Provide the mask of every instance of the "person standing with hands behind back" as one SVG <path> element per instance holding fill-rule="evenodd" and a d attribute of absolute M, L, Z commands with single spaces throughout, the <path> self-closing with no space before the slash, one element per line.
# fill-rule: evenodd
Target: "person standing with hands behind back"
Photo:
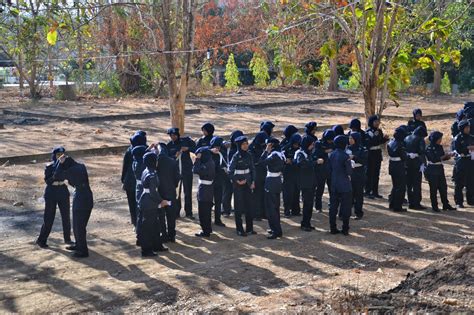
<path fill-rule="evenodd" d="M 199 175 L 199 183 L 197 196 L 198 200 L 198 211 L 199 219 L 202 231 L 194 235 L 198 237 L 209 237 L 212 232 L 212 226 L 211 221 L 214 192 L 214 182 L 216 173 L 215 166 L 209 147 L 205 146 L 196 150 L 196 157 L 193 169 L 193 173 Z"/>

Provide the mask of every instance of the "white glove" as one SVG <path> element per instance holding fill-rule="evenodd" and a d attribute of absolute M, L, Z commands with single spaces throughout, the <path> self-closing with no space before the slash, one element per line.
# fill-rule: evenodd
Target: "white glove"
<path fill-rule="evenodd" d="M 351 164 L 351 167 L 354 168 L 355 168 L 356 162 L 354 160 L 350 160 Z"/>
<path fill-rule="evenodd" d="M 420 169 L 419 171 L 423 173 L 424 173 L 424 172 L 426 168 L 424 164 L 421 164 Z"/>
<path fill-rule="evenodd" d="M 408 154 L 411 160 L 412 159 L 413 159 L 417 157 L 416 153 L 408 153 Z"/>

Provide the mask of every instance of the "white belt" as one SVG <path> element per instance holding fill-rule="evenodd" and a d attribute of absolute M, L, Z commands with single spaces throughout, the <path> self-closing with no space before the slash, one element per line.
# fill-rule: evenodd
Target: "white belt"
<path fill-rule="evenodd" d="M 198 180 L 199 184 L 206 185 L 212 185 L 213 183 L 213 181 L 211 180 L 202 180 L 200 179 Z"/>
<path fill-rule="evenodd" d="M 243 170 L 235 170 L 234 174 L 235 173 L 237 175 L 242 175 L 250 173 L 250 169 L 247 169 Z"/>
<path fill-rule="evenodd" d="M 281 172 L 269 172 L 268 170 L 267 175 L 267 177 L 277 177 L 281 176 Z"/>
<path fill-rule="evenodd" d="M 373 146 L 368 149 L 370 150 L 381 150 L 381 146 L 379 145 L 375 146 Z"/>
<path fill-rule="evenodd" d="M 430 165 L 442 165 L 442 162 L 432 162 L 428 161 L 427 164 Z"/>
<path fill-rule="evenodd" d="M 359 163 L 354 163 L 353 166 L 354 164 L 354 168 L 361 167 L 364 165 Z"/>
<path fill-rule="evenodd" d="M 52 184 L 52 186 L 58 186 L 65 185 L 64 181 L 54 181 Z"/>
<path fill-rule="evenodd" d="M 401 157 L 390 157 L 389 160 L 392 161 L 401 161 Z"/>
<path fill-rule="evenodd" d="M 144 190 L 143 188 L 143 193 L 150 193 L 150 189 L 145 188 Z"/>
<path fill-rule="evenodd" d="M 136 183 L 140 185 L 142 184 L 142 181 L 140 180 L 136 180 Z"/>

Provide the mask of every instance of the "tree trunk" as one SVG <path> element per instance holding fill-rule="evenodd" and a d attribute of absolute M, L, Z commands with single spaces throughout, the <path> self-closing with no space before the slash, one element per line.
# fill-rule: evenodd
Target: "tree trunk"
<path fill-rule="evenodd" d="M 337 61 L 337 55 L 335 58 L 331 58 L 329 59 L 330 73 L 330 80 L 328 88 L 328 91 L 337 91 L 338 89 L 338 80 Z"/>
<path fill-rule="evenodd" d="M 441 93 L 441 83 L 442 79 L 441 74 L 441 61 L 439 61 L 435 59 L 434 62 L 434 73 L 433 90 L 433 94 L 438 95 Z M 439 56 L 441 47 L 441 43 L 440 39 L 436 39 L 436 47 L 437 53 Z"/>
<path fill-rule="evenodd" d="M 363 92 L 365 107 L 365 117 L 368 122 L 368 118 L 376 113 L 377 94 L 377 90 L 376 81 L 369 79 L 369 82 L 365 85 L 363 87 Z"/>

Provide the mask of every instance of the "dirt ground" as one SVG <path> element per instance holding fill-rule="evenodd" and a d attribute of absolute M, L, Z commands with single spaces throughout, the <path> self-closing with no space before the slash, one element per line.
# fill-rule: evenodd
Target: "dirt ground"
<path fill-rule="evenodd" d="M 284 238 L 272 241 L 265 239 L 266 221 L 256 222 L 258 235 L 240 238 L 235 234 L 233 217 L 223 219 L 227 227 L 216 227 L 210 239 L 202 239 L 192 236 L 200 229 L 197 221 L 179 219 L 177 242 L 169 245 L 170 251 L 152 259 L 142 259 L 135 243 L 135 235 L 130 224 L 125 194 L 120 187 L 121 156 L 108 155 L 81 159 L 88 166 L 95 203 L 88 229 L 90 258 L 80 260 L 72 260 L 63 243 L 59 214 L 49 240 L 50 249 L 44 250 L 33 245 L 42 223 L 43 201 L 43 163 L 0 167 L 0 312 L 79 312 L 92 311 L 115 312 L 273 312 L 277 313 L 322 311 L 329 312 L 380 310 L 384 307 L 372 305 L 369 295 L 380 294 L 396 287 L 410 274 L 455 252 L 474 239 L 474 208 L 468 208 L 458 211 L 435 213 L 430 210 L 396 213 L 389 211 L 387 200 L 366 200 L 364 208 L 366 214 L 362 221 L 351 221 L 351 237 L 328 234 L 327 193 L 324 197 L 325 209 L 322 214 L 314 213 L 312 223 L 317 230 L 310 233 L 299 230 L 300 217 L 282 218 Z M 208 112 L 190 116 L 187 123 L 191 131 L 207 119 L 220 118 L 217 131 L 227 133 L 236 126 L 248 132 L 255 131 L 260 120 L 267 119 L 276 121 L 279 129 L 289 122 L 299 124 L 313 119 L 321 123 L 326 119 L 292 114 L 290 109 L 277 108 L 247 113 L 235 112 Z M 125 144 L 132 129 L 123 126 L 140 122 L 100 122 L 117 129 L 107 138 L 108 129 L 101 125 L 77 124 L 77 134 L 67 134 L 56 141 L 65 141 L 68 147 L 91 145 L 96 147 L 103 143 Z M 12 135 L 13 125 L 7 125 L 5 130 L 0 130 L 2 156 L 6 148 L 16 147 L 15 152 L 32 149 L 36 142 L 41 149 L 51 147 L 57 134 L 51 126 L 58 126 L 57 122 L 48 121 L 38 126 L 25 126 L 21 135 Z M 454 287 L 449 299 L 456 299 L 456 304 L 448 303 L 433 290 L 418 294 L 438 297 L 427 304 L 393 303 L 387 299 L 388 309 L 402 312 L 409 310 L 474 311 L 474 300 L 460 293 L 463 288 Z M 392 186 L 387 172 L 388 163 L 386 158 L 382 165 L 381 192 L 386 198 Z M 440 129 L 446 134 L 445 145 L 449 142 L 450 120 L 428 122 L 429 129 Z M 95 138 L 79 143 L 80 133 L 92 132 L 95 128 L 105 129 Z M 383 128 L 388 131 L 406 121 L 385 120 Z M 433 100 L 428 99 L 419 104 L 428 111 L 438 109 Z M 423 204 L 429 205 L 428 185 L 423 181 Z M 460 107 L 464 99 L 452 100 L 452 112 Z M 453 205 L 453 186 L 448 177 L 449 197 Z M 348 117 L 339 117 L 327 121 L 344 123 Z M 361 99 L 353 97 L 351 106 L 359 106 Z M 446 163 L 446 174 L 452 174 L 452 163 Z M 165 121 L 159 121 L 155 128 L 166 128 Z M 161 133 L 152 133 L 150 137 L 160 137 Z"/>

